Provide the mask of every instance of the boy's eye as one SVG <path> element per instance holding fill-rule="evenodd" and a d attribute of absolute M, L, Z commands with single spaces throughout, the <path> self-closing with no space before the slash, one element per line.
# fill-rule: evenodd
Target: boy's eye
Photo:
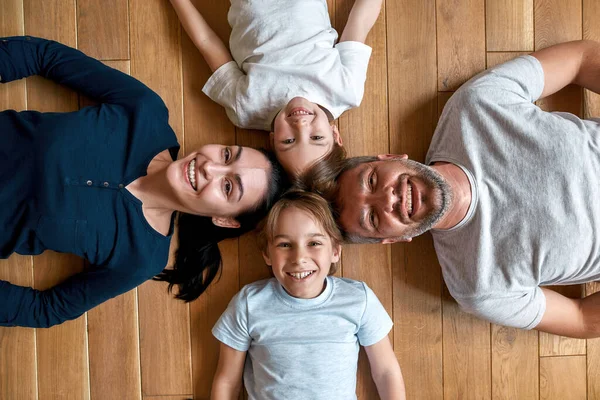
<path fill-rule="evenodd" d="M 313 247 L 318 246 L 319 246 L 323 243 L 316 241 L 311 241 L 309 244 L 309 246 Z"/>
<path fill-rule="evenodd" d="M 278 243 L 277 246 L 278 247 L 282 248 L 286 248 L 290 247 L 290 244 L 285 242 L 280 242 L 282 243 Z"/>
<path fill-rule="evenodd" d="M 324 136 L 314 135 L 316 136 L 311 136 L 311 139 L 317 141 L 323 140 L 324 138 Z"/>
<path fill-rule="evenodd" d="M 226 163 L 231 159 L 231 149 L 229 147 L 225 147 L 224 151 L 224 155 L 223 156 Z"/>
<path fill-rule="evenodd" d="M 291 139 L 286 139 L 281 142 L 284 144 L 289 144 L 294 143 L 295 139 L 293 138 L 289 138 Z"/>

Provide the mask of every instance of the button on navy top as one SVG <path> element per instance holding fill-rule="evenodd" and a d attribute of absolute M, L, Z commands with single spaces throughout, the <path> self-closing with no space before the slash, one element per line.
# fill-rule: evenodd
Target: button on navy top
<path fill-rule="evenodd" d="M 160 272 L 167 264 L 171 234 L 163 236 L 151 227 L 143 215 L 141 202 L 126 190 L 126 185 L 145 174 L 150 161 L 163 150 L 169 149 L 174 160 L 179 148 L 175 134 L 168 124 L 168 111 L 161 99 L 142 83 L 91 58 L 76 50 L 52 41 L 34 38 L 13 37 L 0 40 L 0 82 L 4 83 L 32 75 L 40 75 L 67 86 L 99 101 L 99 105 L 67 113 L 50 113 L 5 111 L 0 113 L 0 257 L 5 258 L 14 253 L 36 255 L 47 249 L 75 254 L 89 260 L 91 267 L 48 290 L 40 291 L 0 281 L 0 326 L 48 327 L 79 316 L 99 304 L 137 286 Z"/>

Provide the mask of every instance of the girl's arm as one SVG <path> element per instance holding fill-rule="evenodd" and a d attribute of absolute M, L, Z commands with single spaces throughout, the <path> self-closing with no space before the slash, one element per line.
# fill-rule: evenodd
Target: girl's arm
<path fill-rule="evenodd" d="M 213 381 L 211 396 L 211 400 L 237 400 L 242 386 L 242 375 L 246 356 L 246 352 L 238 351 L 223 343 L 220 343 L 220 354 L 217 369 Z"/>
<path fill-rule="evenodd" d="M 382 400 L 406 400 L 405 388 L 401 370 L 388 337 L 387 336 L 375 344 L 364 347 L 369 360 L 372 375 L 373 379 L 376 384 L 379 395 Z"/>
<path fill-rule="evenodd" d="M 340 38 L 339 42 L 350 41 L 354 41 L 364 43 L 369 32 L 375 23 L 381 10 L 382 0 L 356 0 L 351 10 L 345 27 Z"/>
<path fill-rule="evenodd" d="M 183 27 L 194 44 L 200 52 L 210 68 L 213 72 L 223 65 L 233 60 L 229 51 L 222 41 L 206 22 L 202 16 L 194 6 L 190 0 L 170 0 L 176 12 Z"/>

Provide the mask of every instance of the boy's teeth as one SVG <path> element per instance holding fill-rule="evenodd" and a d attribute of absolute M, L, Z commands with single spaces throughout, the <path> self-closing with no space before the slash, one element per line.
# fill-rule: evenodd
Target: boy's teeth
<path fill-rule="evenodd" d="M 188 166 L 188 177 L 191 184 L 194 190 L 196 190 L 196 181 L 195 166 L 196 162 L 194 158 L 193 160 L 191 160 Z"/>
<path fill-rule="evenodd" d="M 297 279 L 303 279 L 312 274 L 314 272 L 312 271 L 306 271 L 304 272 L 294 273 L 290 273 L 290 275 Z"/>

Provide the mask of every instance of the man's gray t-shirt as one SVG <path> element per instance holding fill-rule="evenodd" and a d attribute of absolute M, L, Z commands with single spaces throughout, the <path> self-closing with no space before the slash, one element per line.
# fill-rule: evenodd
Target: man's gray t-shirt
<path fill-rule="evenodd" d="M 446 283 L 450 292 L 463 309 L 498 324 L 529 329 L 536 327 L 545 312 L 545 297 L 539 285 L 574 284 L 600 279 L 599 249 L 600 207 L 599 194 L 600 151 L 600 126 L 597 120 L 583 120 L 569 113 L 545 112 L 534 104 L 541 94 L 544 86 L 544 74 L 540 62 L 532 56 L 523 56 L 486 71 L 466 83 L 451 97 L 443 111 L 426 158 L 428 164 L 445 161 L 460 165 L 469 177 L 473 197 L 467 216 L 455 227 L 449 230 L 432 230 L 434 244 Z"/>
<path fill-rule="evenodd" d="M 250 400 L 339 399 L 356 399 L 355 391 L 359 345 L 370 346 L 382 340 L 391 331 L 392 321 L 372 290 L 365 283 L 344 278 L 328 277 L 326 287 L 322 294 L 312 299 L 301 299 L 290 296 L 274 278 L 253 283 L 244 287 L 231 301 L 228 307 L 212 330 L 213 335 L 221 342 L 239 351 L 248 351 L 243 380 Z"/>

